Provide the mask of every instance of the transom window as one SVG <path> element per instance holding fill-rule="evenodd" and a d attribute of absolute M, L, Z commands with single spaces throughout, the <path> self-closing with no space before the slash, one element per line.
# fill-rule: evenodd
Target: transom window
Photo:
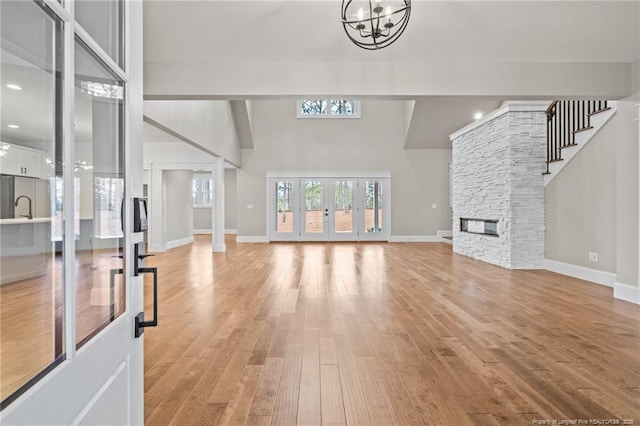
<path fill-rule="evenodd" d="M 360 101 L 352 99 L 326 99 L 302 99 L 297 102 L 297 118 L 360 118 Z"/>

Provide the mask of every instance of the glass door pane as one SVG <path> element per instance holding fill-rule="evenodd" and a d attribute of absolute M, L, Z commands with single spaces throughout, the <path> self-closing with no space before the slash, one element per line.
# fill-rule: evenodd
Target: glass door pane
<path fill-rule="evenodd" d="M 77 21 L 112 59 L 123 68 L 124 56 L 124 29 L 123 20 L 124 4 L 123 0 L 75 0 L 75 17 Z"/>
<path fill-rule="evenodd" d="M 353 181 L 335 181 L 334 184 L 334 229 L 336 233 L 349 233 L 353 232 Z"/>
<path fill-rule="evenodd" d="M 331 216 L 331 231 L 330 240 L 353 241 L 357 240 L 356 216 L 354 215 L 355 205 L 355 197 L 356 181 L 352 179 L 334 179 L 331 184 L 332 196 L 329 196 L 332 200 L 330 218 Z"/>
<path fill-rule="evenodd" d="M 299 237 L 298 214 L 298 193 L 299 179 L 276 179 L 274 178 L 270 180 L 270 199 L 269 228 L 270 240 L 275 241 L 298 241 Z"/>
<path fill-rule="evenodd" d="M 76 74 L 75 91 L 75 129 L 74 166 L 76 185 L 76 201 L 79 212 L 79 227 L 76 238 L 76 294 L 77 344 L 81 346 L 103 328 L 125 311 L 125 293 L 122 255 L 123 241 L 121 210 L 124 194 L 124 151 L 123 120 L 124 84 L 108 70 L 105 65 L 90 53 L 81 43 L 77 42 L 75 57 Z"/>
<path fill-rule="evenodd" d="M 304 195 L 305 199 L 304 203 L 305 209 L 305 227 L 304 231 L 307 233 L 324 233 L 324 217 L 323 186 L 320 181 L 304 181 Z"/>
<path fill-rule="evenodd" d="M 294 204 L 293 195 L 294 191 L 293 186 L 294 185 L 292 181 L 278 181 L 276 184 L 276 198 L 277 210 L 276 233 L 293 233 L 294 225 L 294 212 L 293 208 Z"/>
<path fill-rule="evenodd" d="M 359 181 L 359 192 L 357 205 L 359 210 L 359 233 L 358 238 L 361 240 L 388 240 L 390 234 L 389 219 L 390 205 L 389 207 L 390 182 L 388 178 L 375 178 L 371 179 L 363 179 Z"/>
<path fill-rule="evenodd" d="M 328 240 L 329 236 L 329 212 L 326 197 L 328 191 L 326 179 L 303 179 L 301 182 L 303 209 L 303 222 L 301 236 L 301 240 L 310 240 L 315 241 Z"/>
<path fill-rule="evenodd" d="M 32 1 L 0 1 L 0 52 L 2 85 L 0 89 L 0 252 L 0 399 L 4 407 L 22 393 L 52 366 L 64 360 L 63 317 L 63 290 L 64 270 L 63 233 L 55 237 L 56 216 L 61 219 L 65 201 L 61 186 L 57 192 L 56 182 L 63 182 L 63 164 L 62 113 L 55 108 L 63 103 L 63 38 L 62 23 L 44 6 Z"/>
<path fill-rule="evenodd" d="M 372 181 L 365 181 L 365 222 L 364 233 L 377 233 L 382 232 L 383 228 L 382 213 L 382 185 L 381 181 L 376 180 Z"/>

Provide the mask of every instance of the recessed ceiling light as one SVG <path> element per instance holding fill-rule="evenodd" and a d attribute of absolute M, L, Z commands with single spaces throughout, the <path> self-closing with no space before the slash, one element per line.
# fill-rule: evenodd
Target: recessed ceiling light
<path fill-rule="evenodd" d="M 476 112 L 474 115 L 474 119 L 477 120 L 481 119 L 483 116 L 484 115 L 480 112 Z"/>
<path fill-rule="evenodd" d="M 8 127 L 12 129 L 16 129 L 20 128 L 20 126 L 15 124 L 9 124 Z"/>
<path fill-rule="evenodd" d="M 6 87 L 10 89 L 18 91 L 23 89 L 22 88 L 22 87 L 16 84 L 7 84 Z"/>

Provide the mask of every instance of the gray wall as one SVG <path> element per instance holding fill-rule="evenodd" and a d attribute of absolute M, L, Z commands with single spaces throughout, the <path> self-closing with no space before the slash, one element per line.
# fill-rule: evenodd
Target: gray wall
<path fill-rule="evenodd" d="M 212 230 L 212 208 L 193 208 L 193 230 Z"/>
<path fill-rule="evenodd" d="M 449 206 L 449 163 L 451 159 L 451 150 L 404 150 L 405 116 L 405 103 L 401 101 L 362 101 L 362 119 L 296 119 L 296 101 L 253 101 L 254 135 L 254 149 L 242 151 L 243 167 L 237 171 L 237 227 L 239 236 L 267 236 L 266 221 L 266 171 L 333 172 L 373 172 L 390 171 L 392 175 L 392 236 L 417 236 L 436 235 L 437 230 L 451 230 L 451 210 Z M 252 204 L 254 209 L 247 209 L 247 204 Z"/>
<path fill-rule="evenodd" d="M 230 230 L 237 229 L 237 173 L 236 169 L 225 169 L 225 229 Z"/>
<path fill-rule="evenodd" d="M 191 194 L 192 182 L 192 171 L 165 171 L 166 197 L 166 241 L 169 242 L 193 236 L 193 210 Z"/>
<path fill-rule="evenodd" d="M 633 101 L 619 101 L 617 112 L 545 189 L 546 217 L 546 258 L 572 264 L 617 274 L 617 281 L 632 284 L 637 283 L 638 242 L 638 193 L 637 189 L 638 175 L 638 133 L 634 115 Z M 598 252 L 598 262 L 589 262 L 588 252 Z"/>

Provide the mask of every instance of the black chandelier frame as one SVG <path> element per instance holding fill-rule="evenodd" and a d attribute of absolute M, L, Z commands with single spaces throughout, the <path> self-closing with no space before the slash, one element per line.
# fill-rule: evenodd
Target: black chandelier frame
<path fill-rule="evenodd" d="M 343 26 L 347 35 L 352 42 L 363 49 L 370 50 L 378 50 L 393 44 L 403 33 L 408 23 L 411 10 L 411 0 L 403 0 L 404 5 L 394 10 L 387 14 L 380 1 L 368 0 L 368 11 L 363 8 L 363 18 L 357 18 L 357 13 L 351 7 L 354 0 L 342 0 L 342 6 L 341 15 Z"/>

